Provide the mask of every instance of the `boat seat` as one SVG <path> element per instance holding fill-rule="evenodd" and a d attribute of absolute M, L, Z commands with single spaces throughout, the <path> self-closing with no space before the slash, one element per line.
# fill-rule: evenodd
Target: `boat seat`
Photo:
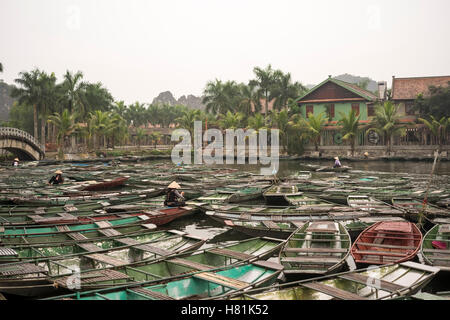
<path fill-rule="evenodd" d="M 169 296 L 162 293 L 153 291 L 143 288 L 134 288 L 130 289 L 127 289 L 127 291 L 131 291 L 140 295 L 143 295 L 152 299 L 153 300 L 175 300 L 175 299 Z"/>
<path fill-rule="evenodd" d="M 71 231 L 69 227 L 66 225 L 62 225 L 60 226 L 56 226 L 57 230 L 60 232 L 64 232 Z"/>
<path fill-rule="evenodd" d="M 338 263 L 343 259 L 324 256 L 299 256 L 295 257 L 281 257 L 281 262 L 284 263 L 289 263 L 308 264 L 316 263 L 319 264 L 334 264 Z"/>
<path fill-rule="evenodd" d="M 168 262 L 174 263 L 180 265 L 185 266 L 202 271 L 204 271 L 212 269 L 213 267 L 203 264 L 185 259 L 177 258 L 173 258 L 175 259 L 169 259 Z"/>
<path fill-rule="evenodd" d="M 123 234 L 114 229 L 110 228 L 106 228 L 104 229 L 98 229 L 98 232 L 108 237 L 119 236 Z"/>
<path fill-rule="evenodd" d="M 412 253 L 408 252 L 403 252 L 405 253 L 399 252 L 380 251 L 374 250 L 356 250 L 353 252 L 362 255 L 372 255 L 385 256 L 402 257 L 406 256 Z"/>
<path fill-rule="evenodd" d="M 394 292 L 404 289 L 406 287 L 391 282 L 380 279 L 378 279 L 361 274 L 357 273 L 350 273 L 348 274 L 344 274 L 337 277 L 341 278 L 367 285 L 368 286 L 374 287 L 385 291 Z"/>
<path fill-rule="evenodd" d="M 301 286 L 324 293 L 333 297 L 344 300 L 368 300 L 365 298 L 350 292 L 316 282 L 311 282 L 313 283 L 305 283 L 301 284 Z"/>
<path fill-rule="evenodd" d="M 414 250 L 418 247 L 410 246 L 404 246 L 388 245 L 371 243 L 361 242 L 357 242 L 356 245 L 361 245 L 371 247 L 389 248 L 396 249 L 407 249 Z"/>
<path fill-rule="evenodd" d="M 0 265 L 0 275 L 3 276 L 10 276 L 23 275 L 36 273 L 40 273 L 47 274 L 48 272 L 43 268 L 37 265 L 30 263 L 20 263 L 18 264 L 14 264 L 10 265 L 8 264 L 4 265 Z"/>
<path fill-rule="evenodd" d="M 98 221 L 94 223 L 100 228 L 108 228 L 112 227 L 112 224 L 110 222 L 106 221 Z"/>
<path fill-rule="evenodd" d="M 101 249 L 92 243 L 77 243 L 78 246 L 85 250 L 89 252 L 93 252 L 99 251 L 103 250 Z"/>
<path fill-rule="evenodd" d="M 270 229 L 280 229 L 280 227 L 275 222 L 271 221 L 262 221 L 265 226 Z"/>
<path fill-rule="evenodd" d="M 348 249 L 328 248 L 284 248 L 285 253 L 286 252 L 307 253 L 344 253 L 348 252 Z"/>
<path fill-rule="evenodd" d="M 426 253 L 437 253 L 446 254 L 450 254 L 450 249 L 423 249 L 423 252 Z"/>
<path fill-rule="evenodd" d="M 109 264 L 118 267 L 116 266 L 121 266 L 126 265 L 129 263 L 126 261 L 111 257 L 105 254 L 93 253 L 95 254 L 91 254 L 85 255 L 85 257 L 101 262 Z"/>
<path fill-rule="evenodd" d="M 246 260 L 254 258 L 255 256 L 253 255 L 241 252 L 237 252 L 229 249 L 223 248 L 214 248 L 209 251 L 209 252 L 227 256 L 233 258 L 241 260 Z"/>
<path fill-rule="evenodd" d="M 0 247 L 0 256 L 18 256 L 18 254 L 15 250 L 10 248 Z"/>
<path fill-rule="evenodd" d="M 80 279 L 81 285 L 85 285 L 91 283 L 120 280 L 129 279 L 131 278 L 124 273 L 120 272 L 110 269 L 105 269 L 103 270 L 98 270 L 87 272 L 82 272 L 80 275 Z M 61 287 L 67 287 L 71 282 L 69 278 L 74 278 L 71 274 L 70 276 L 66 276 L 56 279 L 55 282 Z"/>
<path fill-rule="evenodd" d="M 215 273 L 205 272 L 201 272 L 203 273 L 194 274 L 193 277 L 196 278 L 202 279 L 208 281 L 227 287 L 234 289 L 243 289 L 249 286 L 250 284 L 244 281 L 242 281 L 224 276 Z"/>

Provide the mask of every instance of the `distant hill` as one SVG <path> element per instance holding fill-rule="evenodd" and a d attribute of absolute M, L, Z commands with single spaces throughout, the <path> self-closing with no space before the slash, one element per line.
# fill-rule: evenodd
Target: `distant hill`
<path fill-rule="evenodd" d="M 0 81 L 0 121 L 8 121 L 9 119 L 9 112 L 15 100 L 10 97 L 11 90 L 15 87 L 13 85 L 9 85 L 1 80 Z"/>
<path fill-rule="evenodd" d="M 367 77 L 361 77 L 348 74 L 345 74 L 334 77 L 335 79 L 358 85 L 362 83 L 366 82 L 367 84 L 366 90 L 377 93 L 376 92 L 378 91 L 378 86 L 377 81 L 371 79 Z"/>
<path fill-rule="evenodd" d="M 160 103 L 172 105 L 184 105 L 192 109 L 200 109 L 204 111 L 205 107 L 202 103 L 202 97 L 198 97 L 190 94 L 186 96 L 184 95 L 182 96 L 177 100 L 170 91 L 164 91 L 166 92 L 161 92 L 158 96 L 153 99 L 152 104 Z"/>
<path fill-rule="evenodd" d="M 367 85 L 366 90 L 376 93 L 378 90 L 378 86 L 377 81 L 371 79 L 371 78 L 367 77 L 363 77 L 351 75 L 346 73 L 332 78 L 339 80 L 354 84 L 360 85 L 363 83 L 367 82 Z M 309 90 L 318 84 L 308 84 L 306 86 Z"/>

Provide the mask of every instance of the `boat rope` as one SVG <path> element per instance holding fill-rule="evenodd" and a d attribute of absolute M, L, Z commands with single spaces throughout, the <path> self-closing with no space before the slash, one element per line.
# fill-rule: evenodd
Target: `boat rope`
<path fill-rule="evenodd" d="M 426 213 L 426 209 L 428 201 L 428 196 L 430 185 L 431 185 L 437 161 L 440 155 L 439 150 L 436 150 L 434 160 L 431 171 L 430 176 L 424 198 L 422 204 L 422 210 L 419 211 L 418 227 L 424 230 L 423 225 L 423 220 L 425 217 Z"/>

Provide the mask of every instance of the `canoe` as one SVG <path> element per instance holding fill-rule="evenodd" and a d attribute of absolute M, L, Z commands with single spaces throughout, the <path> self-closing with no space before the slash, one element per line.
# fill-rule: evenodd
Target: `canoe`
<path fill-rule="evenodd" d="M 419 213 L 424 212 L 428 218 L 443 217 L 450 217 L 450 211 L 446 209 L 437 207 L 431 204 L 427 203 L 425 207 L 422 201 L 416 200 L 412 198 L 392 198 L 392 203 L 394 207 L 405 210 L 409 214 L 407 215 L 413 216 L 416 221 Z"/>
<path fill-rule="evenodd" d="M 356 239 L 359 234 L 367 228 L 372 225 L 378 222 L 383 221 L 394 221 L 407 222 L 407 220 L 401 217 L 393 216 L 372 216 L 368 217 L 362 217 L 351 219 L 343 220 L 339 220 L 340 222 L 346 229 L 349 233 L 352 239 Z"/>
<path fill-rule="evenodd" d="M 213 299 L 219 296 L 228 295 L 241 290 L 246 290 L 260 286 L 266 286 L 272 284 L 282 271 L 282 266 L 272 262 L 262 261 L 255 261 L 255 262 L 242 265 L 219 271 L 203 271 L 179 280 L 175 280 L 164 284 L 146 285 L 138 287 L 118 288 L 113 288 L 74 294 L 61 297 L 53 297 L 52 300 L 59 299 L 94 300 L 194 300 Z"/>
<path fill-rule="evenodd" d="M 300 195 L 303 193 L 299 192 L 297 186 L 294 184 L 282 184 L 280 185 L 275 185 L 267 189 L 263 194 L 267 204 L 278 205 L 289 205 L 289 203 L 286 199 L 286 196 L 291 195 L 289 196 Z"/>
<path fill-rule="evenodd" d="M 99 183 L 89 185 L 81 189 L 83 191 L 89 191 L 106 190 L 110 189 L 124 185 L 127 180 L 130 178 L 128 177 L 120 177 L 110 181 L 106 181 Z"/>
<path fill-rule="evenodd" d="M 176 230 L 171 230 L 173 235 L 162 239 L 151 241 L 142 241 L 140 237 L 130 238 L 122 238 L 114 242 L 115 247 L 103 249 L 92 243 L 83 247 L 87 252 L 70 255 L 65 255 L 55 258 L 43 258 L 30 262 L 0 264 L 0 292 L 23 296 L 38 296 L 56 293 L 63 288 L 53 280 L 59 277 L 66 277 L 66 285 L 71 284 L 74 274 L 87 273 L 86 281 L 103 281 L 115 283 L 122 283 L 126 277 L 112 270 L 115 267 L 129 265 L 143 260 L 148 261 L 155 260 L 181 252 L 195 250 L 204 244 L 206 240 L 198 238 Z M 29 290 L 30 286 L 34 286 L 33 290 Z"/>
<path fill-rule="evenodd" d="M 306 195 L 300 194 L 302 195 L 286 195 L 285 198 L 289 205 L 299 207 L 306 208 L 304 209 L 309 208 L 313 211 L 322 209 L 325 210 L 330 210 L 331 208 L 336 206 L 337 205 L 328 201 Z"/>
<path fill-rule="evenodd" d="M 348 195 L 347 200 L 348 205 L 351 207 L 366 211 L 374 215 L 382 215 L 401 216 L 405 216 L 404 210 L 400 210 L 384 202 L 369 196 L 363 195 Z"/>
<path fill-rule="evenodd" d="M 281 239 L 287 239 L 298 227 L 304 223 L 298 223 L 295 221 L 281 221 L 275 222 L 270 220 L 266 221 L 237 220 L 219 220 L 219 219 L 215 221 L 223 222 L 228 227 L 230 227 L 235 230 L 251 236 L 257 236 L 255 237 L 263 236 L 276 238 Z"/>
<path fill-rule="evenodd" d="M 427 264 L 438 267 L 442 270 L 450 271 L 450 224 L 437 224 L 425 234 L 421 247 L 421 252 L 422 256 Z"/>
<path fill-rule="evenodd" d="M 289 278 L 301 275 L 322 274 L 327 274 L 339 271 L 346 263 L 345 259 L 347 258 L 350 252 L 351 242 L 350 236 L 344 226 L 337 222 L 331 221 L 323 221 L 319 222 L 307 222 L 292 233 L 280 252 L 279 257 L 280 264 L 284 266 L 284 274 Z"/>
<path fill-rule="evenodd" d="M 346 172 L 352 168 L 348 166 L 337 167 L 335 168 L 331 166 L 324 166 L 314 170 L 317 172 Z"/>
<path fill-rule="evenodd" d="M 232 266 L 264 259 L 270 258 L 273 254 L 277 254 L 283 244 L 282 240 L 263 237 L 265 238 L 254 238 L 232 243 L 225 245 L 215 245 L 206 249 L 173 255 L 161 259 L 149 261 L 144 261 L 121 266 L 116 266 L 112 268 L 117 274 L 121 273 L 121 283 L 142 283 L 155 280 L 158 283 L 168 282 L 176 278 L 181 278 L 200 271 L 210 271 L 229 268 Z M 80 279 L 86 278 L 90 281 L 81 281 L 81 291 L 110 287 L 114 285 L 109 281 L 95 281 L 86 276 L 92 273 L 92 271 L 80 272 Z M 60 287 L 67 287 L 68 276 L 52 278 Z"/>
<path fill-rule="evenodd" d="M 298 171 L 296 174 L 289 176 L 289 180 L 299 180 L 303 181 L 308 180 L 312 177 L 312 175 L 310 171 Z"/>
<path fill-rule="evenodd" d="M 239 292 L 231 298 L 235 300 L 387 300 L 404 296 L 408 296 L 420 291 L 423 288 L 434 278 L 439 271 L 437 268 L 409 261 L 401 263 L 355 270 L 317 278 L 300 281 L 286 283 L 278 285 L 250 290 L 244 293 Z"/>
<path fill-rule="evenodd" d="M 413 259 L 418 252 L 422 241 L 422 234 L 415 224 L 408 222 L 378 222 L 369 227 L 360 234 L 354 243 L 351 249 L 351 253 L 356 263 L 371 264 L 378 264 L 397 263 Z"/>
<path fill-rule="evenodd" d="M 86 238 L 93 239 L 107 237 L 118 233 L 125 234 L 138 232 L 146 229 L 152 230 L 156 228 L 155 224 L 146 223 L 147 216 L 143 215 L 141 216 L 135 216 L 121 219 L 100 221 L 94 223 L 79 225 L 55 225 L 27 227 L 0 227 L 0 244 L 7 246 L 34 244 L 59 243 L 70 241 L 82 241 Z"/>

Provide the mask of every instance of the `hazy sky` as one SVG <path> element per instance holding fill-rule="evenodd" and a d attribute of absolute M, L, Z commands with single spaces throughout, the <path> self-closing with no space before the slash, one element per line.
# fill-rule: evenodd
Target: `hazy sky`
<path fill-rule="evenodd" d="M 341 1 L 233 0 L 176 0 L 156 1 L 132 0 L 70 0 L 0 0 L 0 59 L 5 69 L 0 78 L 11 84 L 20 71 L 28 71 L 35 67 L 55 73 L 60 81 L 67 69 L 73 71 L 81 70 L 89 82 L 101 81 L 110 91 L 116 100 L 149 102 L 162 91 L 170 90 L 176 97 L 186 94 L 201 95 L 207 81 L 217 79 L 246 82 L 253 77 L 253 66 L 265 67 L 270 63 L 275 68 L 291 73 L 294 80 L 307 84 L 318 84 L 330 74 L 334 76 L 344 73 L 370 77 L 375 80 L 386 80 L 390 88 L 392 76 L 417 76 L 450 75 L 450 0 L 405 0 L 383 1 L 345 0 Z"/>

